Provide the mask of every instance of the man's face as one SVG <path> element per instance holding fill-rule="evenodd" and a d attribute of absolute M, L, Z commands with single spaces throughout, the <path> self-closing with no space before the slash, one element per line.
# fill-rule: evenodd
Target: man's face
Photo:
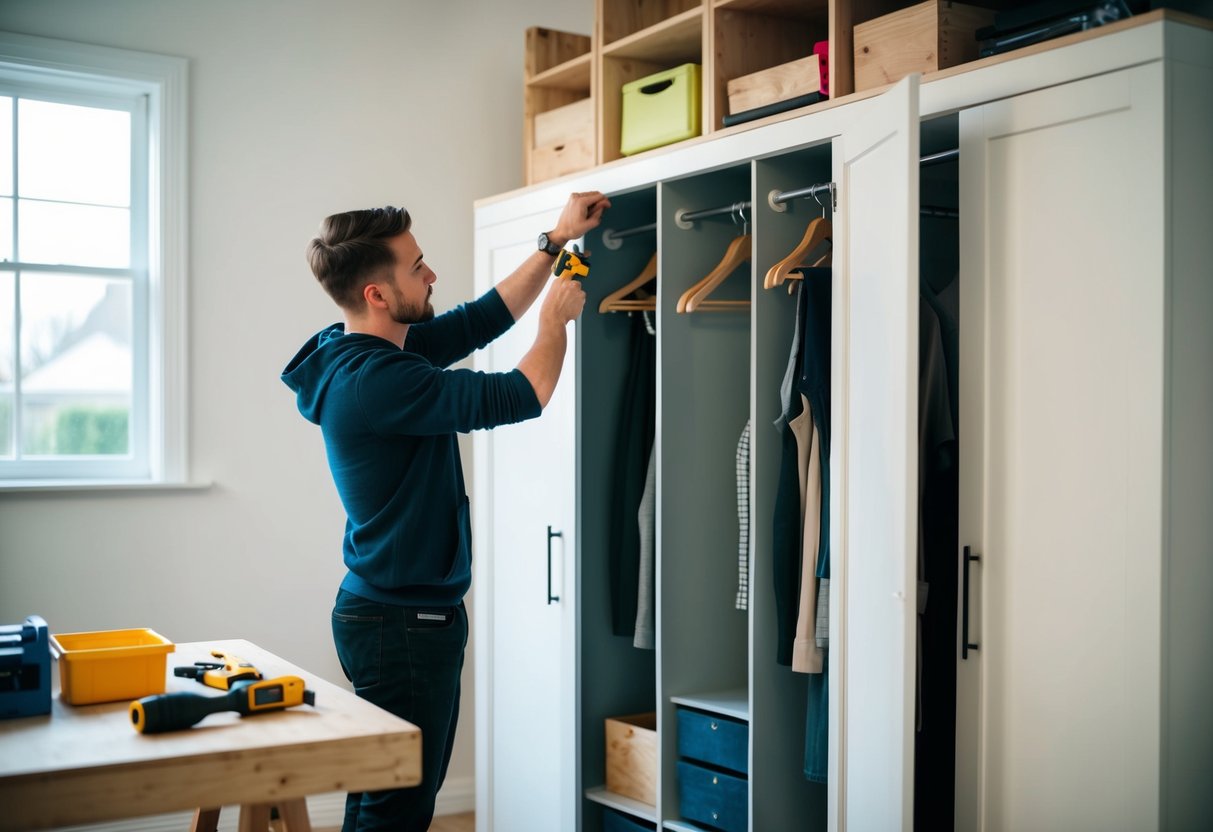
<path fill-rule="evenodd" d="M 425 263 L 419 247 L 410 231 L 388 240 L 388 244 L 395 254 L 396 262 L 391 274 L 389 312 L 397 323 L 406 324 L 421 323 L 434 318 L 434 310 L 430 302 L 433 284 L 436 280 L 436 275 Z"/>

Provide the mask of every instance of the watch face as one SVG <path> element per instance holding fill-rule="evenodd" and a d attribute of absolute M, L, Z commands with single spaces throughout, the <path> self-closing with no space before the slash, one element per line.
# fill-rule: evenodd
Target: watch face
<path fill-rule="evenodd" d="M 558 251 L 558 247 L 551 242 L 545 231 L 539 235 L 538 242 L 539 249 L 550 254 L 556 253 Z"/>

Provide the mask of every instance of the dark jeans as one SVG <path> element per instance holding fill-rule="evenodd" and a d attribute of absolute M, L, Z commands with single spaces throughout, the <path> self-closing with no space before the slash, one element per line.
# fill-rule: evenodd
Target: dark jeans
<path fill-rule="evenodd" d="M 373 602 L 340 589 L 332 614 L 332 626 L 338 658 L 357 695 L 418 726 L 422 733 L 423 777 L 421 784 L 412 788 L 349 794 L 342 832 L 362 832 L 385 829 L 422 832 L 428 829 L 433 816 L 436 795 L 444 779 L 451 754 L 459 709 L 461 673 L 468 632 L 467 614 L 462 602 L 458 607 L 406 607 Z"/>

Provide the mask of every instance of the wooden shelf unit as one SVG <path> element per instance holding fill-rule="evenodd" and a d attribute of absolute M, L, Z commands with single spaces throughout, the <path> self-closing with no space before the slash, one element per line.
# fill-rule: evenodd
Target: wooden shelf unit
<path fill-rule="evenodd" d="M 704 0 L 669 0 L 664 3 L 647 3 L 640 0 L 596 0 L 597 27 L 601 44 L 599 82 L 596 92 L 599 164 L 621 158 L 622 87 L 629 82 L 687 63 L 703 64 L 707 49 Z M 702 112 L 706 112 L 706 94 L 701 103 Z"/>
<path fill-rule="evenodd" d="M 829 39 L 830 0 L 717 0 L 713 5 L 711 26 L 712 54 L 711 74 L 704 83 L 709 86 L 705 122 L 707 132 L 722 129 L 722 117 L 729 113 L 727 87 L 730 80 L 812 55 L 815 42 Z"/>
<path fill-rule="evenodd" d="M 536 28 L 528 31 L 525 130 L 526 184 L 620 159 L 623 84 L 687 63 L 701 64 L 703 135 L 724 129 L 722 119 L 728 112 L 727 84 L 731 80 L 810 56 L 817 41 L 829 41 L 829 98 L 834 101 L 854 94 L 854 26 L 918 4 L 913 0 L 595 0 L 595 31 L 592 37 Z M 561 149 L 561 159 L 547 158 L 558 151 L 534 148 L 534 121 L 538 115 L 588 99 L 593 121 L 592 162 L 578 165 L 572 158 L 585 153 L 586 143 Z M 994 9 L 1009 7 L 1011 0 L 968 0 L 968 4 Z"/>
<path fill-rule="evenodd" d="M 592 37 L 532 26 L 526 33 L 524 92 L 524 170 L 526 185 L 593 167 L 598 161 L 594 106 L 594 78 L 597 61 Z"/>
<path fill-rule="evenodd" d="M 705 0 L 600 0 L 596 0 L 596 19 L 600 28 L 601 41 L 604 47 L 638 34 L 657 30 L 669 21 L 694 10 L 702 10 Z"/>

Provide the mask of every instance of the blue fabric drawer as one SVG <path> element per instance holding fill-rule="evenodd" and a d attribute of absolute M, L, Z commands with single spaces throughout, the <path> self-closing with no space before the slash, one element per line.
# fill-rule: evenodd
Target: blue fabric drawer
<path fill-rule="evenodd" d="M 707 714 L 684 708 L 677 708 L 678 753 L 680 757 L 707 763 L 748 775 L 748 724 L 717 715 Z"/>
<path fill-rule="evenodd" d="M 684 819 L 705 824 L 725 832 L 746 832 L 748 808 L 748 782 L 744 779 L 708 769 L 685 761 L 679 761 L 677 765 L 679 781 L 680 813 Z"/>
<path fill-rule="evenodd" d="M 655 826 L 605 806 L 603 812 L 603 832 L 654 832 Z"/>

